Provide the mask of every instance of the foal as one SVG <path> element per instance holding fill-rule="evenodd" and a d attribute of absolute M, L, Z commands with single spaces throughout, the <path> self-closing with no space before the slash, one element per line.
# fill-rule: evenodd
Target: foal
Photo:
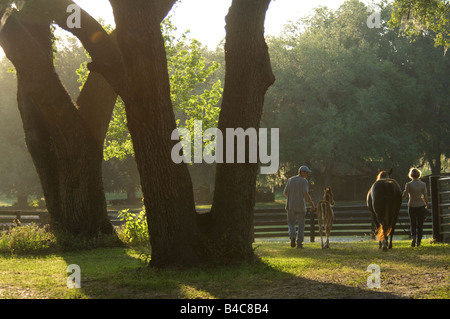
<path fill-rule="evenodd" d="M 334 204 L 333 194 L 330 186 L 324 189 L 324 199 L 318 202 L 317 209 L 318 222 L 319 226 L 319 231 L 321 239 L 321 244 L 322 248 L 329 248 L 329 238 L 334 218 L 334 213 L 332 207 Z M 325 228 L 326 240 L 325 244 L 324 246 L 322 235 L 322 224 Z"/>

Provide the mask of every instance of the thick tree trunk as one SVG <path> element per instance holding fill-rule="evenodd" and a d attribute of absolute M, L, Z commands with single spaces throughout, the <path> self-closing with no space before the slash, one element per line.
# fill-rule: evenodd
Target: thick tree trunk
<path fill-rule="evenodd" d="M 121 96 L 125 103 L 129 130 L 132 138 L 138 167 L 147 215 L 152 253 L 150 265 L 155 267 L 190 266 L 201 262 L 200 242 L 198 235 L 192 185 L 186 164 L 175 164 L 171 158 L 171 151 L 175 143 L 170 136 L 176 125 L 171 100 L 165 48 L 160 28 L 160 23 L 175 1 L 143 1 L 129 2 L 118 0 L 112 1 L 117 28 L 117 40 L 123 57 L 126 73 L 126 86 Z"/>
<path fill-rule="evenodd" d="M 219 128 L 223 133 L 228 128 L 254 128 L 258 130 L 262 112 L 265 92 L 274 80 L 271 68 L 268 50 L 264 37 L 264 24 L 265 16 L 270 0 L 234 0 L 226 18 L 226 40 L 225 49 L 226 73 L 222 107 L 219 120 Z M 248 163 L 236 164 L 236 159 L 234 164 L 225 163 L 217 165 L 214 199 L 211 212 L 213 233 L 211 233 L 214 246 L 225 259 L 231 261 L 238 261 L 247 260 L 253 257 L 252 241 L 253 215 L 258 164 Z M 247 143 L 246 148 L 247 159 L 249 148 Z M 225 133 L 223 145 L 226 145 Z"/>
<path fill-rule="evenodd" d="M 22 117 L 27 145 L 40 178 L 48 210 L 50 214 L 52 228 L 58 232 L 67 232 L 74 235 L 83 235 L 87 237 L 93 237 L 100 233 L 113 233 L 113 228 L 107 216 L 101 169 L 103 155 L 102 149 L 91 137 L 72 139 L 67 138 L 66 142 L 49 134 L 46 128 L 49 124 L 42 120 L 42 116 L 31 100 L 27 98 L 19 75 L 19 90 L 18 99 L 20 111 Z M 83 125 L 79 130 L 89 133 L 89 130 Z M 73 134 L 73 130 L 64 134 Z"/>
<path fill-rule="evenodd" d="M 20 79 L 18 81 L 18 90 L 17 94 L 18 100 L 18 106 L 22 119 L 23 127 L 25 135 L 25 141 L 40 180 L 48 211 L 50 212 L 50 216 L 57 214 L 61 205 L 59 195 L 57 190 L 58 180 L 57 161 L 55 151 L 52 140 L 42 116 L 38 110 L 27 97 L 22 87 Z"/>
<path fill-rule="evenodd" d="M 16 67 L 18 80 L 18 101 L 24 127 L 26 141 L 40 178 L 54 230 L 92 238 L 100 232 L 113 234 L 113 228 L 107 217 L 101 172 L 102 154 L 102 143 L 99 138 L 105 128 L 100 123 L 96 125 L 87 120 L 80 107 L 74 103 L 60 81 L 54 69 L 51 51 L 50 32 L 50 21 L 41 21 L 37 24 L 29 24 L 26 13 L 22 22 L 18 13 L 11 15 L 6 21 L 0 34 L 0 42 L 7 56 Z"/>

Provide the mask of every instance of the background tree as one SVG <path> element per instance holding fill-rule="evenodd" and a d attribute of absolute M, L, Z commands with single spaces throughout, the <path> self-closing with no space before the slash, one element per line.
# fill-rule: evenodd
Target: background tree
<path fill-rule="evenodd" d="M 393 8 L 392 17 L 389 22 L 392 27 L 400 27 L 404 33 L 411 37 L 422 35 L 429 32 L 433 33 L 434 41 L 436 46 L 443 46 L 446 52 L 450 44 L 450 2 L 447 0 L 430 0 L 426 1 L 416 0 L 395 0 L 393 3 Z"/>
<path fill-rule="evenodd" d="M 17 89 L 15 72 L 7 72 L 13 67 L 4 57 L 0 62 L 0 81 L 2 84 L 0 88 L 0 147 L 2 150 L 2 155 L 0 159 L 0 173 L 1 177 L 0 182 L 0 192 L 8 197 L 15 198 L 17 206 L 21 208 L 27 208 L 30 195 L 42 196 L 42 192 L 37 175 L 28 151 L 24 142 L 23 131 L 17 107 L 17 100 L 16 95 Z"/>
<path fill-rule="evenodd" d="M 343 183 L 335 177 L 355 174 L 371 176 L 378 167 L 394 167 L 399 177 L 421 157 L 418 148 L 413 142 L 416 136 L 412 126 L 420 112 L 416 102 L 421 96 L 417 82 L 386 57 L 390 44 L 386 34 L 390 32 L 386 24 L 387 8 L 382 11 L 383 23 L 380 29 L 367 27 L 367 7 L 359 1 L 346 1 L 336 12 L 325 8 L 316 9 L 311 16 L 286 26 L 284 33 L 280 37 L 270 38 L 269 43 L 274 63 L 274 71 L 278 80 L 269 91 L 263 121 L 280 128 L 280 157 L 286 168 L 293 171 L 304 163 L 312 166 L 315 173 L 313 178 L 318 187 L 332 183 Z"/>
<path fill-rule="evenodd" d="M 416 165 L 429 167 L 432 174 L 438 175 L 445 172 L 445 164 L 448 160 L 449 140 L 450 107 L 448 102 L 449 98 L 448 81 L 449 65 L 450 61 L 446 51 L 448 47 L 449 15 L 450 7 L 448 1 L 408 1 L 395 1 L 393 5 L 386 8 L 391 32 L 385 35 L 386 41 L 389 45 L 385 47 L 386 58 L 393 62 L 400 70 L 415 81 L 420 92 L 420 98 L 414 101 L 414 107 L 417 111 L 411 114 L 410 118 L 414 126 L 415 140 L 421 160 Z"/>
<path fill-rule="evenodd" d="M 412 106 L 416 111 L 408 115 L 413 124 L 414 138 L 420 157 L 420 166 L 429 165 L 432 174 L 439 175 L 443 170 L 443 161 L 449 157 L 450 143 L 449 133 L 450 121 L 450 111 L 448 83 L 448 75 L 450 71 L 450 60 L 448 55 L 444 55 L 441 48 L 435 47 L 433 34 L 427 34 L 420 36 L 416 36 L 414 43 L 409 36 L 403 37 L 396 37 L 392 39 L 393 46 L 390 53 L 390 58 L 401 71 L 416 82 L 420 96 L 414 101 Z"/>

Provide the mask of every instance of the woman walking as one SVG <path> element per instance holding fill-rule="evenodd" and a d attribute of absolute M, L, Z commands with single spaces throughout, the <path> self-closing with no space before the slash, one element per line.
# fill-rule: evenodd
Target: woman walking
<path fill-rule="evenodd" d="M 410 220 L 412 241 L 411 243 L 411 247 L 420 246 L 423 232 L 423 226 L 428 206 L 428 201 L 426 184 L 419 179 L 421 176 L 421 171 L 416 168 L 412 168 L 409 173 L 409 177 L 412 178 L 410 182 L 406 183 L 404 192 L 403 193 L 403 201 L 409 196 L 408 207 L 408 211 Z"/>

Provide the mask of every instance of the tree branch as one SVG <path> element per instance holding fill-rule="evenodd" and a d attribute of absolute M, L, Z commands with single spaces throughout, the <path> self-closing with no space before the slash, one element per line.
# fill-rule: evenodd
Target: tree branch
<path fill-rule="evenodd" d="M 72 28 L 67 25 L 67 20 L 71 14 L 67 12 L 68 6 L 77 4 L 70 0 L 37 0 L 42 9 L 49 12 L 56 23 L 62 28 L 71 33 L 79 39 L 92 58 L 92 62 L 88 64 L 89 70 L 98 72 L 104 76 L 104 77 L 119 95 L 124 86 L 124 69 L 121 54 L 119 49 L 115 42 L 112 38 L 95 19 L 82 9 L 80 7 L 80 18 L 81 28 Z"/>
<path fill-rule="evenodd" d="M 7 18 L 0 32 L 0 42 L 8 58 L 14 65 L 17 71 L 18 80 L 21 85 L 21 92 L 26 95 L 39 110 L 46 122 L 48 130 L 54 140 L 60 141 L 59 145 L 70 145 L 71 141 L 86 140 L 88 128 L 81 117 L 74 102 L 62 84 L 54 68 L 52 56 L 52 48 L 50 38 L 50 22 L 46 24 L 44 20 L 32 25 L 21 23 L 22 12 L 13 11 Z M 98 146 L 102 147 L 103 143 Z"/>
<path fill-rule="evenodd" d="M 80 114 L 93 134 L 97 144 L 103 146 L 104 141 L 111 117 L 117 97 L 117 93 L 112 88 L 102 75 L 94 71 L 91 71 L 83 87 L 77 100 L 77 103 Z"/>
<path fill-rule="evenodd" d="M 157 21 L 161 22 L 169 12 L 177 0 L 151 0 L 153 1 L 145 0 L 140 0 L 132 2 L 119 0 L 110 0 L 110 3 L 113 9 L 115 17 L 116 17 L 130 11 L 130 9 L 141 10 L 146 10 L 149 12 L 148 17 L 154 17 Z M 125 11 L 124 8 L 129 8 Z M 116 23 L 120 23 L 117 20 Z"/>

